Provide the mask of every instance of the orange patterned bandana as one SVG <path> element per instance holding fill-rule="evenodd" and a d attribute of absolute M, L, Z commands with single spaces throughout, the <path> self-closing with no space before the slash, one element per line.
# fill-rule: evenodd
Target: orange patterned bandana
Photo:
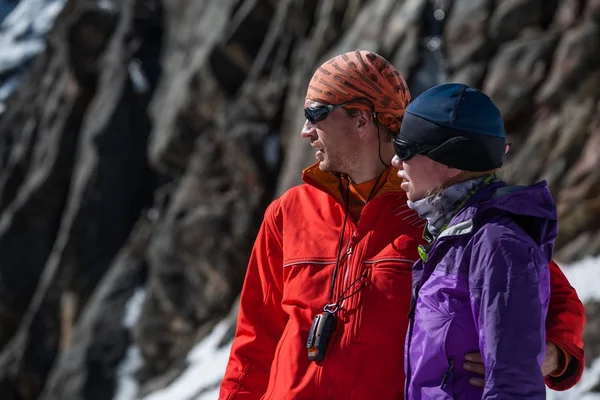
<path fill-rule="evenodd" d="M 320 66 L 314 74 L 309 84 L 306 99 L 321 103 L 334 105 L 358 98 L 364 97 L 371 101 L 380 123 L 387 127 L 393 132 L 399 132 L 405 109 L 410 101 L 410 92 L 404 79 L 392 64 L 378 54 L 369 51 L 355 50 L 332 58 Z M 370 110 L 369 105 L 358 102 L 350 104 L 347 108 Z"/>

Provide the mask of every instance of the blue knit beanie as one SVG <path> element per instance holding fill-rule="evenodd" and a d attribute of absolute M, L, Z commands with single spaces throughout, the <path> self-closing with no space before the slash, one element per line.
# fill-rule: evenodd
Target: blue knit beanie
<path fill-rule="evenodd" d="M 444 165 L 466 171 L 487 171 L 502 167 L 504 158 L 506 135 L 501 113 L 489 97 L 475 88 L 463 84 L 449 83 L 434 87 L 424 92 L 408 105 L 397 139 L 412 144 L 440 146 L 425 155 Z"/>

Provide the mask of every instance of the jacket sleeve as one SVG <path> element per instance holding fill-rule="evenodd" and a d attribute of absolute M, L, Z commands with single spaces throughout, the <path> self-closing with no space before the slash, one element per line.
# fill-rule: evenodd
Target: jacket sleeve
<path fill-rule="evenodd" d="M 549 264 L 551 288 L 550 303 L 546 321 L 547 341 L 555 343 L 564 354 L 565 363 L 557 373 L 546 377 L 546 383 L 552 390 L 566 390 L 572 387 L 580 380 L 584 368 L 583 331 L 586 319 L 583 305 L 579 299 L 575 290 L 571 285 L 557 264 L 553 261 Z"/>
<path fill-rule="evenodd" d="M 286 324 L 287 318 L 281 307 L 282 291 L 282 249 L 281 228 L 277 221 L 277 200 L 268 207 L 251 254 L 241 294 L 237 325 L 228 363 L 220 389 L 219 400 L 258 400 L 266 393 L 270 370 L 276 347 Z"/>
<path fill-rule="evenodd" d="M 480 352 L 483 357 L 486 384 L 482 399 L 546 399 L 545 386 L 541 368 L 545 353 L 545 320 L 549 297 L 549 270 L 541 255 L 535 256 L 535 252 L 539 251 L 528 240 L 521 238 L 510 230 L 500 228 L 500 234 L 494 233 L 479 238 L 473 247 L 469 272 L 469 280 L 471 308 L 478 327 Z"/>

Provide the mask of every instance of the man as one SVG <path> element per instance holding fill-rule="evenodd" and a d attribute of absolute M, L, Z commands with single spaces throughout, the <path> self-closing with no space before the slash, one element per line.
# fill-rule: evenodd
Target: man
<path fill-rule="evenodd" d="M 241 298 L 237 329 L 228 366 L 221 386 L 220 400 L 245 399 L 402 399 L 404 384 L 404 348 L 411 294 L 411 266 L 418 258 L 417 247 L 422 241 L 423 223 L 408 206 L 395 171 L 387 163 L 394 155 L 392 137 L 399 129 L 410 95 L 404 80 L 393 66 L 379 55 L 365 51 L 355 51 L 338 56 L 324 63 L 315 73 L 309 85 L 305 105 L 306 122 L 301 133 L 316 150 L 317 163 L 302 172 L 305 184 L 292 188 L 268 207 L 250 259 Z M 549 342 L 544 369 L 548 385 L 555 389 L 566 389 L 578 381 L 583 367 L 582 334 L 584 319 L 582 305 L 557 266 L 551 263 L 552 297 L 547 321 Z M 472 384 L 481 385 L 482 364 L 477 348 L 463 367 L 473 372 Z"/>

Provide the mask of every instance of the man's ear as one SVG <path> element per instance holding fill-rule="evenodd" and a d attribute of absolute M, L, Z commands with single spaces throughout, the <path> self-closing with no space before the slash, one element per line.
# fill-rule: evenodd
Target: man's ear
<path fill-rule="evenodd" d="M 357 123 L 357 127 L 361 137 L 367 134 L 369 125 L 373 119 L 372 113 L 369 111 L 364 110 L 360 110 L 360 113 L 356 119 Z"/>

